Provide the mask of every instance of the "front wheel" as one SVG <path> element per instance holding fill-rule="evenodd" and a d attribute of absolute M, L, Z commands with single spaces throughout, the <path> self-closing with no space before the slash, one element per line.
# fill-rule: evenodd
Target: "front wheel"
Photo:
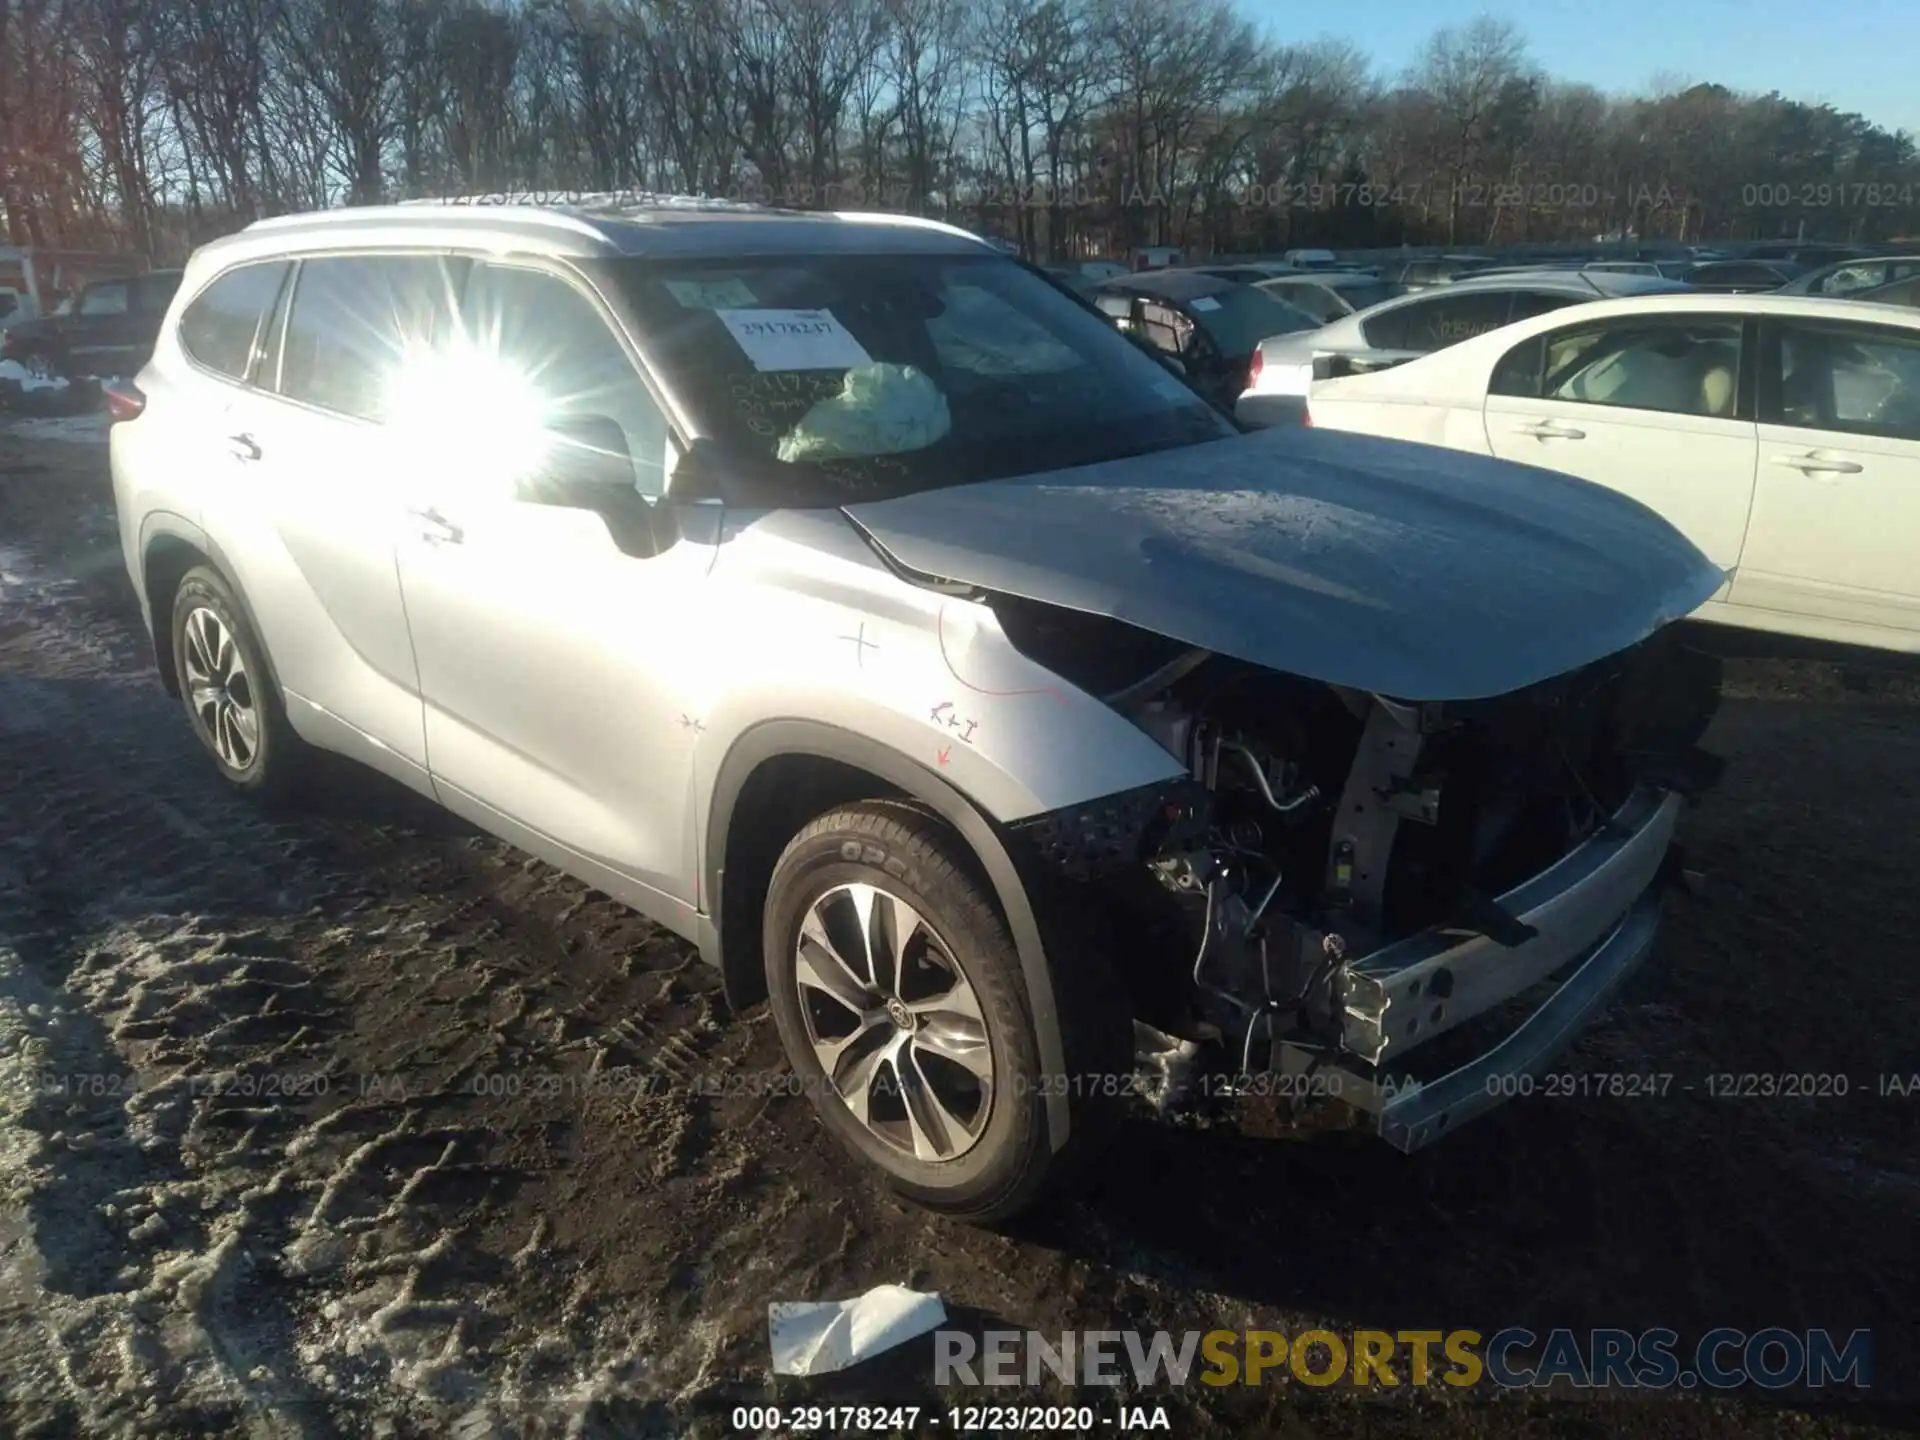
<path fill-rule="evenodd" d="M 821 816 L 794 838 L 775 867 L 764 907 L 764 952 L 771 1007 L 788 1059 L 822 1122 L 845 1149 L 887 1175 L 901 1195 L 930 1209 L 980 1222 L 1004 1219 L 1034 1203 L 1062 1168 L 1049 1142 L 1038 1048 L 1017 950 L 959 839 L 926 812 L 898 802 L 869 802 Z"/>

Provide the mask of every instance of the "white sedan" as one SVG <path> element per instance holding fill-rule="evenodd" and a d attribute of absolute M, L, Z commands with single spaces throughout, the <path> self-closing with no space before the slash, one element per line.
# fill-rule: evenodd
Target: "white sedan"
<path fill-rule="evenodd" d="M 1670 295 L 1587 304 L 1526 320 L 1392 369 L 1312 382 L 1308 424 L 1486 453 L 1578 476 L 1628 494 L 1665 516 L 1732 577 L 1695 618 L 1800 639 L 1920 653 L 1920 311 L 1850 301 L 1769 295 Z"/>

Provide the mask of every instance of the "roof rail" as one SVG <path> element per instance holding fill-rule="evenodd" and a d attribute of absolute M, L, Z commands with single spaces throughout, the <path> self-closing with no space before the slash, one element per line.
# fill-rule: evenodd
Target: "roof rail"
<path fill-rule="evenodd" d="M 613 215 L 633 211 L 687 209 L 761 212 L 773 207 L 755 202 L 682 193 L 633 190 L 601 191 L 555 190 L 533 190 L 522 192 L 500 192 L 438 197 L 422 197 L 396 202 L 400 206 L 412 208 L 528 208 L 556 212 L 586 212 Z"/>
<path fill-rule="evenodd" d="M 244 233 L 279 230 L 322 229 L 337 225 L 374 222 L 412 224 L 445 223 L 460 217 L 455 223 L 479 223 L 472 218 L 484 212 L 473 207 L 447 206 L 436 212 L 429 208 L 415 208 L 417 201 L 385 206 L 358 206 L 269 217 L 250 223 Z M 511 218 L 522 224 L 544 225 L 597 239 L 605 239 L 601 231 L 579 215 L 560 210 L 528 206 Z"/>

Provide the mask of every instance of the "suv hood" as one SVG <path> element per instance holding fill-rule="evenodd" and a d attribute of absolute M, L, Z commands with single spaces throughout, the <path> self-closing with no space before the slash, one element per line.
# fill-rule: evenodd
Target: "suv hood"
<path fill-rule="evenodd" d="M 1117 620 L 1253 664 L 1406 700 L 1464 700 L 1509 693 L 1625 649 L 1709 599 L 1726 577 L 1671 525 L 1635 500 L 1559 473 L 1450 450 L 1362 436 L 1285 428 L 1078 468 L 942 489 L 844 508 L 888 556 L 908 570 Z"/>

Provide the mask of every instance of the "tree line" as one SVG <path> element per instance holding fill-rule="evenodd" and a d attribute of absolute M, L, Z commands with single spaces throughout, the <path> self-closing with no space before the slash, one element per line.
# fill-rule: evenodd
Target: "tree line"
<path fill-rule="evenodd" d="M 448 194 L 651 190 L 830 208 L 886 209 L 943 218 L 1013 242 L 1034 259 L 1123 254 L 1147 243 L 1234 254 L 1316 245 L 1357 247 L 1569 241 L 1616 235 L 1691 241 L 1789 236 L 1886 239 L 1920 231 L 1920 166 L 1913 137 L 1834 108 L 1698 82 L 1622 98 L 1544 75 L 1513 26 L 1490 18 L 1435 33 L 1406 73 L 1383 76 L 1349 43 L 1277 41 L 1220 0 L 0 0 L 0 213 L 9 243 L 133 249 L 164 263 L 259 216 L 336 205 Z"/>

